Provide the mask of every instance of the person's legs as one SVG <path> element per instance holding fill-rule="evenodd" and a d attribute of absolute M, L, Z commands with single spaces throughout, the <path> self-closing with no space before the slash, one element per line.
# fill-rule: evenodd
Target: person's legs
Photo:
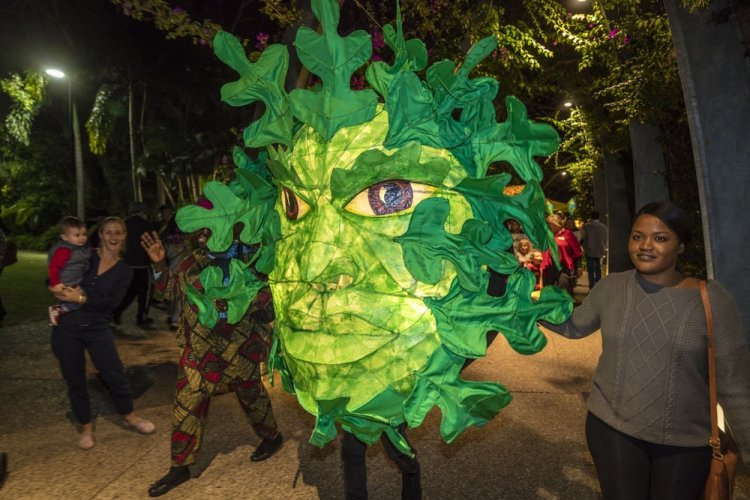
<path fill-rule="evenodd" d="M 148 314 L 150 299 L 150 289 L 151 285 L 150 280 L 150 270 L 147 268 L 137 268 L 133 270 L 133 283 L 138 299 L 137 319 L 136 317 L 137 324 L 142 325 L 148 323 Z"/>
<path fill-rule="evenodd" d="M 137 294 L 137 289 L 134 283 L 135 279 L 135 275 L 129 286 L 120 304 L 114 309 L 113 314 L 113 320 L 116 324 L 120 324 L 122 314 L 132 303 Z"/>
<path fill-rule="evenodd" d="M 651 498 L 662 500 L 676 500 L 698 498 L 704 486 L 709 471 L 712 458 L 712 452 L 710 446 L 700 447 L 680 447 L 650 444 L 651 458 Z"/>
<path fill-rule="evenodd" d="M 648 499 L 650 494 L 650 462 L 647 449 L 647 443 L 624 434 L 612 428 L 590 413 L 588 413 L 586 423 L 586 439 L 598 475 L 603 500 L 627 500 Z"/>
<path fill-rule="evenodd" d="M 601 278 L 601 257 L 594 257 L 586 256 L 586 267 L 588 274 L 589 284 L 589 288 L 592 288 Z"/>
<path fill-rule="evenodd" d="M 79 424 L 83 425 L 91 423 L 91 409 L 87 386 L 84 349 L 85 343 L 74 328 L 57 327 L 52 329 L 51 342 L 52 351 L 58 360 L 62 376 L 66 383 L 71 407 L 74 416 Z"/>
<path fill-rule="evenodd" d="M 173 402 L 173 410 L 171 444 L 171 466 L 167 474 L 151 485 L 148 490 L 149 496 L 154 497 L 162 496 L 177 486 L 191 479 L 190 471 L 188 466 L 194 463 L 201 446 L 210 399 L 213 393 L 191 387 L 186 370 L 196 370 L 196 366 L 186 366 L 192 349 L 188 346 L 184 350 L 178 368 L 175 395 Z"/>
<path fill-rule="evenodd" d="M 249 458 L 253 461 L 261 461 L 269 458 L 278 451 L 283 442 L 283 438 L 277 427 L 269 397 L 266 391 L 261 378 L 260 361 L 267 358 L 268 345 L 258 330 L 263 327 L 259 325 L 252 325 L 255 329 L 236 351 L 241 359 L 241 363 L 235 363 L 227 370 L 226 375 L 232 377 L 229 387 L 234 391 L 240 404 L 247 415 L 256 434 L 262 438 L 262 442 L 254 451 Z"/>
<path fill-rule="evenodd" d="M 256 363 L 255 369 L 249 379 L 236 379 L 231 382 L 230 387 L 235 393 L 240 404 L 250 420 L 253 428 L 257 435 L 264 439 L 274 439 L 278 434 L 278 428 L 273 413 L 271 402 L 260 378 L 260 372 L 259 367 Z"/>
<path fill-rule="evenodd" d="M 173 404 L 173 413 L 171 443 L 171 460 L 173 466 L 189 465 L 195 463 L 197 454 L 201 448 L 206 419 L 212 394 L 201 389 L 191 387 L 184 367 L 180 366 L 177 377 L 175 398 Z"/>
<path fill-rule="evenodd" d="M 109 391 L 117 413 L 124 416 L 133 412 L 133 401 L 130 385 L 124 373 L 124 369 L 115 345 L 112 333 L 107 324 L 91 329 L 88 343 L 86 347 L 93 363 Z"/>
<path fill-rule="evenodd" d="M 402 500 L 418 500 L 422 497 L 420 465 L 416 455 L 416 451 L 411 444 L 407 442 L 414 452 L 413 456 L 406 455 L 399 451 L 384 432 L 381 436 L 381 441 L 388 457 L 397 465 L 402 474 Z M 397 428 L 406 440 L 406 425 L 404 423 Z"/>
<path fill-rule="evenodd" d="M 367 445 L 359 440 L 352 434 L 342 429 L 343 434 L 341 442 L 341 452 L 346 500 L 365 500 L 368 498 L 367 487 L 367 482 L 366 453 Z"/>

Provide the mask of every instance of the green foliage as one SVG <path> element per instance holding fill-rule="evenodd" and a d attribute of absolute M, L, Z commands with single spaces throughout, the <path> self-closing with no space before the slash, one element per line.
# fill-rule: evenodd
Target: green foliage
<path fill-rule="evenodd" d="M 165 32 L 167 39 L 189 38 L 196 44 L 209 45 L 223 26 L 210 19 L 198 20 L 192 18 L 189 12 L 180 7 L 172 7 L 167 0 L 109 0 L 114 4 L 122 7 L 123 13 L 135 19 L 153 22 L 158 29 Z M 262 0 L 259 11 L 283 28 L 294 25 L 301 17 L 301 11 L 295 2 L 291 2 L 280 0 Z M 239 2 L 237 17 L 241 17 L 247 2 Z M 245 47 L 251 43 L 247 40 L 242 40 Z"/>
<path fill-rule="evenodd" d="M 91 112 L 85 126 L 89 136 L 89 148 L 92 153 L 98 155 L 103 155 L 107 149 L 107 141 L 112 129 L 113 124 L 113 120 L 111 115 L 107 113 L 107 107 L 114 90 L 113 86 L 109 84 L 103 84 L 97 92 Z"/>
<path fill-rule="evenodd" d="M 58 221 L 63 213 L 73 213 L 70 178 L 72 178 L 69 144 L 61 137 L 41 131 L 33 131 L 30 140 L 34 147 L 14 147 L 13 156 L 0 161 L 0 215 L 4 218 L 12 218 L 20 231 L 39 234 Z"/>
<path fill-rule="evenodd" d="M 184 9 L 171 7 L 166 0 L 111 0 L 112 3 L 122 7 L 125 14 L 137 20 L 151 20 L 159 30 L 166 32 L 166 39 L 188 38 L 192 39 L 193 43 L 208 44 L 222 27 L 209 19 L 201 21 L 193 20 Z"/>
<path fill-rule="evenodd" d="M 0 144 L 5 152 L 15 142 L 21 145 L 28 146 L 33 118 L 39 112 L 45 93 L 46 81 L 40 72 L 29 71 L 24 74 L 10 74 L 6 79 L 0 79 L 0 89 L 10 97 L 12 103 L 4 122 L 0 127 Z"/>
<path fill-rule="evenodd" d="M 49 292 L 45 283 L 47 272 L 46 252 L 34 252 L 19 250 L 17 263 L 4 269 L 0 281 L 0 291 L 7 314 L 3 321 L 3 326 L 10 326 L 28 323 L 45 321 L 47 317 L 47 307 L 54 303 L 54 298 Z M 24 244 L 19 247 L 25 248 Z M 18 239 L 14 236 L 14 240 Z"/>

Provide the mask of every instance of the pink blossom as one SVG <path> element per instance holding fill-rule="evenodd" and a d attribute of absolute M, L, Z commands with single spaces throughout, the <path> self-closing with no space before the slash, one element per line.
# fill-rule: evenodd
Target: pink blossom
<path fill-rule="evenodd" d="M 630 43 L 632 39 L 631 38 L 630 36 L 626 34 L 623 38 L 623 43 L 626 44 Z"/>
<path fill-rule="evenodd" d="M 125 15 L 127 16 L 131 16 L 132 14 L 133 7 L 131 3 L 129 2 L 125 2 L 123 5 L 123 10 Z"/>
<path fill-rule="evenodd" d="M 374 61 L 381 61 L 384 59 L 379 54 L 373 53 L 372 57 L 371 55 L 371 60 Z"/>
<path fill-rule="evenodd" d="M 185 11 L 185 10 L 179 7 L 176 7 L 172 9 L 172 11 L 173 13 L 178 15 L 184 13 Z"/>
<path fill-rule="evenodd" d="M 355 90 L 360 90 L 364 89 L 365 85 L 365 80 L 362 76 L 354 75 L 353 75 L 350 82 L 351 88 Z"/>
<path fill-rule="evenodd" d="M 378 51 L 382 50 L 386 45 L 383 34 L 378 31 L 374 31 L 371 38 L 373 50 Z"/>
<path fill-rule="evenodd" d="M 609 31 L 608 38 L 611 39 L 612 39 L 616 37 L 620 30 L 616 27 Z"/>

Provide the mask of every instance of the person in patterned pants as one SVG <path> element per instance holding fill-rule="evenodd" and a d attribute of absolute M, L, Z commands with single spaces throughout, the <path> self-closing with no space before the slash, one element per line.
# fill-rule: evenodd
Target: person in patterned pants
<path fill-rule="evenodd" d="M 266 287 L 261 289 L 240 321 L 231 325 L 226 320 L 226 302 L 217 299 L 214 304 L 220 315 L 215 327 L 209 328 L 199 322 L 197 307 L 189 302 L 185 290 L 187 282 L 202 292 L 198 278 L 202 270 L 212 264 L 226 269 L 231 258 L 250 259 L 253 250 L 236 241 L 224 254 L 210 254 L 204 247 L 209 234 L 205 229 L 197 235 L 198 249 L 185 259 L 175 271 L 170 271 L 165 262 L 164 249 L 156 233 L 143 233 L 142 242 L 154 264 L 154 288 L 168 300 L 179 300 L 184 307 L 178 328 L 178 338 L 184 346 L 179 363 L 174 404 L 171 441 L 171 467 L 168 473 L 148 488 L 150 497 L 161 496 L 190 478 L 189 465 L 194 463 L 201 444 L 211 396 L 231 391 L 235 393 L 254 430 L 263 439 L 250 458 L 254 461 L 265 460 L 274 454 L 282 445 L 282 437 L 277 428 L 269 398 L 261 379 L 261 363 L 267 359 L 272 329 L 269 323 L 273 320 L 270 290 Z"/>

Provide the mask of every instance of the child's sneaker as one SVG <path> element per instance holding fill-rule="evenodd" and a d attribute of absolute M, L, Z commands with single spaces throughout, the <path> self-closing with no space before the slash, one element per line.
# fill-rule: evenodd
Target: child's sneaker
<path fill-rule="evenodd" d="M 50 326 L 58 326 L 61 313 L 59 305 L 52 305 L 54 306 L 49 306 L 48 310 Z"/>

